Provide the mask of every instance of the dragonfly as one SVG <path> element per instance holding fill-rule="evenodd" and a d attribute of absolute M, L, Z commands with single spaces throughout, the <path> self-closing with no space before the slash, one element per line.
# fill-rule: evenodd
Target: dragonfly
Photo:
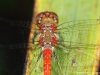
<path fill-rule="evenodd" d="M 97 66 L 97 62 L 99 61 L 99 51 L 100 45 L 99 40 L 100 32 L 100 19 L 79 20 L 73 21 L 65 22 L 61 24 L 57 24 L 59 23 L 59 19 L 57 14 L 55 12 L 51 12 L 47 11 L 46 12 L 42 12 L 37 15 L 35 21 L 34 25 L 37 27 L 34 29 L 34 33 L 33 32 L 29 34 L 34 34 L 34 37 L 32 40 L 33 41 L 25 44 L 28 44 L 27 48 L 29 49 L 27 53 L 26 60 L 25 64 L 24 71 L 23 75 L 90 75 L 94 74 L 93 75 L 97 73 L 98 74 L 95 70 Z M 12 49 L 13 48 L 20 48 L 17 46 L 23 47 L 22 43 L 18 45 L 12 45 Z M 7 47 L 11 48 L 11 45 Z M 27 27 L 30 28 L 32 27 Z M 24 26 L 23 27 L 24 29 Z"/>

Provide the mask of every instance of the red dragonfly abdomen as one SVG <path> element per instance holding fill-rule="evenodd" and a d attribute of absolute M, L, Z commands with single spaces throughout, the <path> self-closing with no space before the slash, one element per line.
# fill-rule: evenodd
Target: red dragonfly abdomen
<path fill-rule="evenodd" d="M 52 58 L 51 60 L 52 56 L 52 49 L 51 51 L 48 47 L 47 49 L 45 49 L 43 53 L 44 59 L 44 75 L 51 75 L 51 66 Z"/>

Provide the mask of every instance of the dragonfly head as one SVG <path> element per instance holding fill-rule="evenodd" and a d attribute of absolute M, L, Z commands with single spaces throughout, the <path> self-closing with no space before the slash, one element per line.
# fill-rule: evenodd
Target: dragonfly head
<path fill-rule="evenodd" d="M 52 12 L 51 12 L 45 11 L 47 12 L 42 12 L 37 15 L 36 18 L 36 26 L 37 24 L 39 28 L 42 24 L 46 23 L 45 24 L 49 25 L 54 24 L 58 24 L 58 17 L 56 13 Z"/>

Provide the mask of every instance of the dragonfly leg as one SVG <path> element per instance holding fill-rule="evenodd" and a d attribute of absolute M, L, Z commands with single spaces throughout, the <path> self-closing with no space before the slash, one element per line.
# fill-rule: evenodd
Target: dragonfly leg
<path fill-rule="evenodd" d="M 60 70 L 62 73 L 62 70 L 60 64 L 59 64 L 57 56 L 55 51 L 53 51 L 54 56 L 54 60 L 55 59 Z"/>
<path fill-rule="evenodd" d="M 36 62 L 32 68 L 30 72 L 30 75 L 33 69 L 36 65 L 41 57 L 41 56 L 43 53 L 43 51 L 41 51 L 38 57 Z"/>
<path fill-rule="evenodd" d="M 36 48 L 39 48 L 37 46 L 40 44 L 35 44 L 34 47 L 30 47 L 27 49 L 36 50 Z"/>

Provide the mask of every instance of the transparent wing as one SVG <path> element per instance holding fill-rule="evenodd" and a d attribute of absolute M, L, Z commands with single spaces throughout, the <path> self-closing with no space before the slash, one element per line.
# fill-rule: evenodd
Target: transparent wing
<path fill-rule="evenodd" d="M 91 20 L 75 21 L 70 22 L 60 25 L 59 26 L 58 31 L 59 39 L 59 43 L 57 47 L 55 49 L 59 64 L 60 64 L 61 70 L 60 69 L 58 65 L 57 66 L 57 62 L 54 57 L 53 55 L 52 59 L 52 75 L 89 75 L 93 74 L 95 70 L 93 69 L 96 68 L 95 64 L 97 63 L 99 59 L 97 57 L 97 53 L 100 46 L 98 40 L 99 42 L 99 31 L 100 29 L 99 22 L 100 24 L 99 20 L 95 19 L 97 20 Z M 26 73 L 30 75 L 43 75 L 43 56 L 40 57 L 42 58 L 38 60 L 38 63 L 37 60 L 38 56 L 40 55 L 41 49 L 39 45 L 38 45 L 36 49 L 30 51 L 32 52 L 29 52 L 30 58 L 29 56 L 30 61 L 28 63 L 27 69 L 28 68 Z"/>
<path fill-rule="evenodd" d="M 27 45 L 29 43 L 27 43 L 29 31 L 29 29 L 24 27 L 21 27 L 22 25 L 27 26 L 25 25 L 30 25 L 30 22 L 24 21 L 13 21 L 0 18 L 0 26 L 1 24 L 0 29 L 0 35 L 1 33 L 0 40 L 0 50 L 1 64 L 0 62 L 2 70 L 2 71 L 6 71 L 10 74 L 13 75 L 17 74 L 18 75 L 22 74 L 23 66 L 24 61 L 25 63 L 25 57 Z M 17 26 L 18 25 L 20 26 Z M 24 43 L 26 44 L 23 44 Z"/>
<path fill-rule="evenodd" d="M 95 63 L 97 63 L 96 59 L 97 60 L 99 60 L 96 55 L 99 48 L 99 36 L 100 24 L 100 20 L 96 19 L 94 20 L 90 20 L 74 21 L 68 22 L 64 24 L 59 25 L 58 27 L 59 43 L 57 47 L 55 49 L 58 59 L 58 61 L 61 67 L 61 71 L 59 68 L 57 64 L 56 59 L 55 61 L 53 57 L 52 59 L 52 75 L 92 75 L 90 74 L 94 71 Z M 41 60 L 40 58 L 37 63 L 37 58 L 41 52 L 41 49 L 37 42 L 34 41 L 38 41 L 38 36 L 36 36 L 33 42 L 33 45 L 32 43 L 28 43 L 12 45 L 4 45 L 0 46 L 0 48 L 8 48 L 12 49 L 17 48 L 29 48 L 29 50 L 26 57 L 27 65 L 25 64 L 26 68 L 25 66 L 24 74 L 26 73 L 28 75 L 43 75 L 43 58 L 41 55 Z M 28 26 L 22 26 L 27 28 L 31 28 Z"/>
<path fill-rule="evenodd" d="M 95 64 L 98 63 L 99 59 L 98 60 L 97 54 L 100 52 L 98 51 L 100 47 L 99 39 L 100 29 L 100 20 L 96 20 L 98 19 L 94 20 L 90 20 L 76 21 L 69 22 L 61 25 L 59 25 L 59 35 L 58 33 L 59 37 L 59 44 L 56 49 L 57 56 L 62 69 L 61 72 L 55 61 L 52 62 L 55 64 L 53 64 L 55 71 L 51 74 L 54 75 L 57 73 L 57 75 L 93 75 L 91 74 L 96 73 L 94 69 L 95 68 L 96 70 L 97 66 L 96 68 Z"/>

